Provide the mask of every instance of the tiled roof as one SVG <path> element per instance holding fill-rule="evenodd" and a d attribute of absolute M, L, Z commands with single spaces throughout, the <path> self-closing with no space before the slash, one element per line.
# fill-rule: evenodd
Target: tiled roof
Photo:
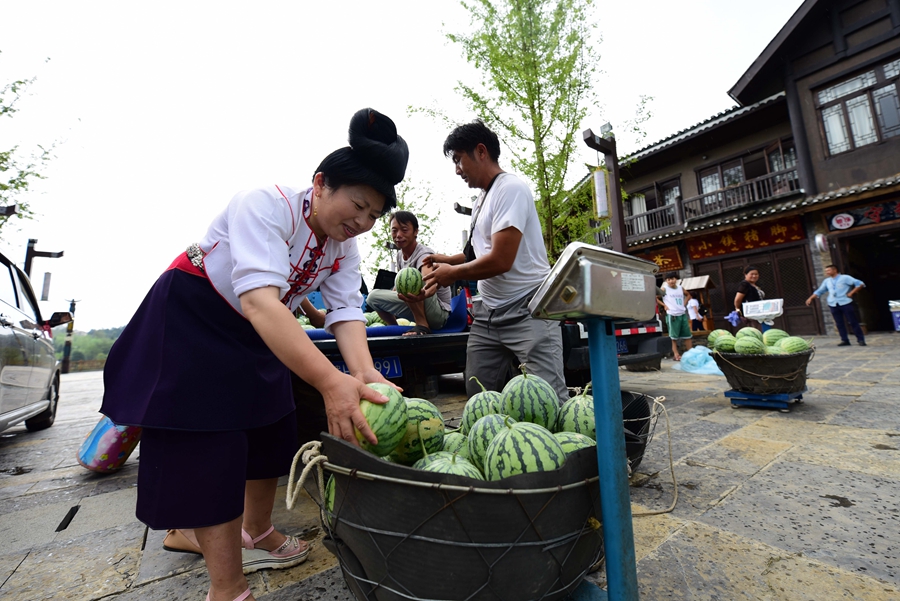
<path fill-rule="evenodd" d="M 629 247 L 636 246 L 666 239 L 679 237 L 698 231 L 765 216 L 823 203 L 834 199 L 852 196 L 874 190 L 900 185 L 900 173 L 892 176 L 819 194 L 814 196 L 805 198 L 799 197 L 763 206 L 752 206 L 742 211 L 735 211 L 718 215 L 698 221 L 690 222 L 682 229 L 652 234 L 648 233 L 643 238 L 627 242 Z"/>
<path fill-rule="evenodd" d="M 785 97 L 784 91 L 776 94 L 758 102 L 744 107 L 736 106 L 720 113 L 704 121 L 644 148 L 628 156 L 624 160 L 639 160 L 664 149 L 728 122 L 748 113 L 753 112 Z"/>

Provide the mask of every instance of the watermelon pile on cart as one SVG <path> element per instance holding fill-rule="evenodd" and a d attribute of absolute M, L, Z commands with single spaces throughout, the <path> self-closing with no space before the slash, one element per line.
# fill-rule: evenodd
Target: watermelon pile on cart
<path fill-rule="evenodd" d="M 295 462 L 288 493 L 289 501 L 298 494 L 293 478 L 300 458 L 315 476 L 305 479 L 306 488 L 321 505 L 326 547 L 338 558 L 347 586 L 358 601 L 441 600 L 479 601 L 526 600 L 557 601 L 569 596 L 604 555 L 596 447 L 592 413 L 586 420 L 583 408 L 593 404 L 587 394 L 579 395 L 560 408 L 555 391 L 542 378 L 522 372 L 500 392 L 483 391 L 468 399 L 458 431 L 446 428 L 436 408 L 424 399 L 409 399 L 394 393 L 386 406 L 365 403 L 364 414 L 380 440 L 400 440 L 386 445 L 358 447 L 324 433 L 320 447 L 314 442 L 304 446 Z M 645 434 L 652 420 L 641 413 L 630 427 Z M 636 394 L 623 392 L 623 402 L 634 403 Z M 308 467 L 320 461 L 320 472 Z"/>
<path fill-rule="evenodd" d="M 742 405 L 775 408 L 786 411 L 791 402 L 802 402 L 802 394 L 806 391 L 807 367 L 815 352 L 814 347 L 807 341 L 779 329 L 769 329 L 764 333 L 752 327 L 745 327 L 732 334 L 726 330 L 715 330 L 708 335 L 708 346 L 715 351 L 711 354 L 732 388 L 724 394 L 732 400 L 733 407 Z"/>

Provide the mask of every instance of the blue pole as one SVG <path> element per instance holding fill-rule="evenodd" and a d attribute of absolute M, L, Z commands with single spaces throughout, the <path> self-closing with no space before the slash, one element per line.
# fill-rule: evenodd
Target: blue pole
<path fill-rule="evenodd" d="M 613 321 L 590 317 L 586 322 L 588 336 L 595 415 L 600 495 L 608 588 L 608 598 L 615 601 L 638 601 L 636 565 L 625 446 L 621 395 Z"/>

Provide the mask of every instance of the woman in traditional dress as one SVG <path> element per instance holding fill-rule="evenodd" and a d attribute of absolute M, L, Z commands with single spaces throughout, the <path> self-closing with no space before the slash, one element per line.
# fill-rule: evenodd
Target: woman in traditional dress
<path fill-rule="evenodd" d="M 212 223 L 204 237 L 176 259 L 159 278 L 111 350 L 104 373 L 105 394 L 101 411 L 117 424 L 142 426 L 136 516 L 151 528 L 175 532 L 183 546 L 199 543 L 210 577 L 209 601 L 241 601 L 253 599 L 244 574 L 263 568 L 289 567 L 307 559 L 308 543 L 275 531 L 271 519 L 278 478 L 287 473 L 298 445 L 290 371 L 322 393 L 330 434 L 355 443 L 355 429 L 372 442 L 376 440 L 359 408 L 360 398 L 382 403 L 387 399 L 364 384 L 386 381 L 375 368 L 367 346 L 360 285 L 360 257 L 355 238 L 373 227 L 376 220 L 396 205 L 394 186 L 403 179 L 409 150 L 390 119 L 371 109 L 362 109 L 351 118 L 348 146 L 329 154 L 315 171 L 311 187 L 272 186 L 238 193 Z M 292 313 L 309 293 L 318 288 L 328 309 L 324 328 L 333 334 L 352 376 L 342 373 L 314 346 Z"/>

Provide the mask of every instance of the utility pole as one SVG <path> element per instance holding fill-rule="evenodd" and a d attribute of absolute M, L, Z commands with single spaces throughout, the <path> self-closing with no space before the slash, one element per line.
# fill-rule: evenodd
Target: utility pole
<path fill-rule="evenodd" d="M 609 179 L 610 193 L 611 198 L 608 203 L 611 228 L 611 244 L 614 251 L 625 253 L 627 248 L 626 231 L 623 210 L 615 139 L 610 125 L 606 124 L 601 128 L 602 136 L 598 136 L 588 129 L 583 132 L 583 138 L 587 146 L 604 154 L 604 160 Z"/>
<path fill-rule="evenodd" d="M 69 311 L 72 315 L 73 319 L 68 322 L 64 345 L 63 358 L 61 365 L 61 373 L 69 373 L 71 349 L 74 329 L 74 314 L 77 300 L 69 299 L 70 304 Z"/>
<path fill-rule="evenodd" d="M 33 249 L 37 243 L 37 239 L 29 239 L 28 241 L 24 266 L 24 271 L 29 278 L 31 277 L 32 260 L 36 257 L 55 258 L 63 257 L 64 251 L 55 252 L 37 251 Z"/>

